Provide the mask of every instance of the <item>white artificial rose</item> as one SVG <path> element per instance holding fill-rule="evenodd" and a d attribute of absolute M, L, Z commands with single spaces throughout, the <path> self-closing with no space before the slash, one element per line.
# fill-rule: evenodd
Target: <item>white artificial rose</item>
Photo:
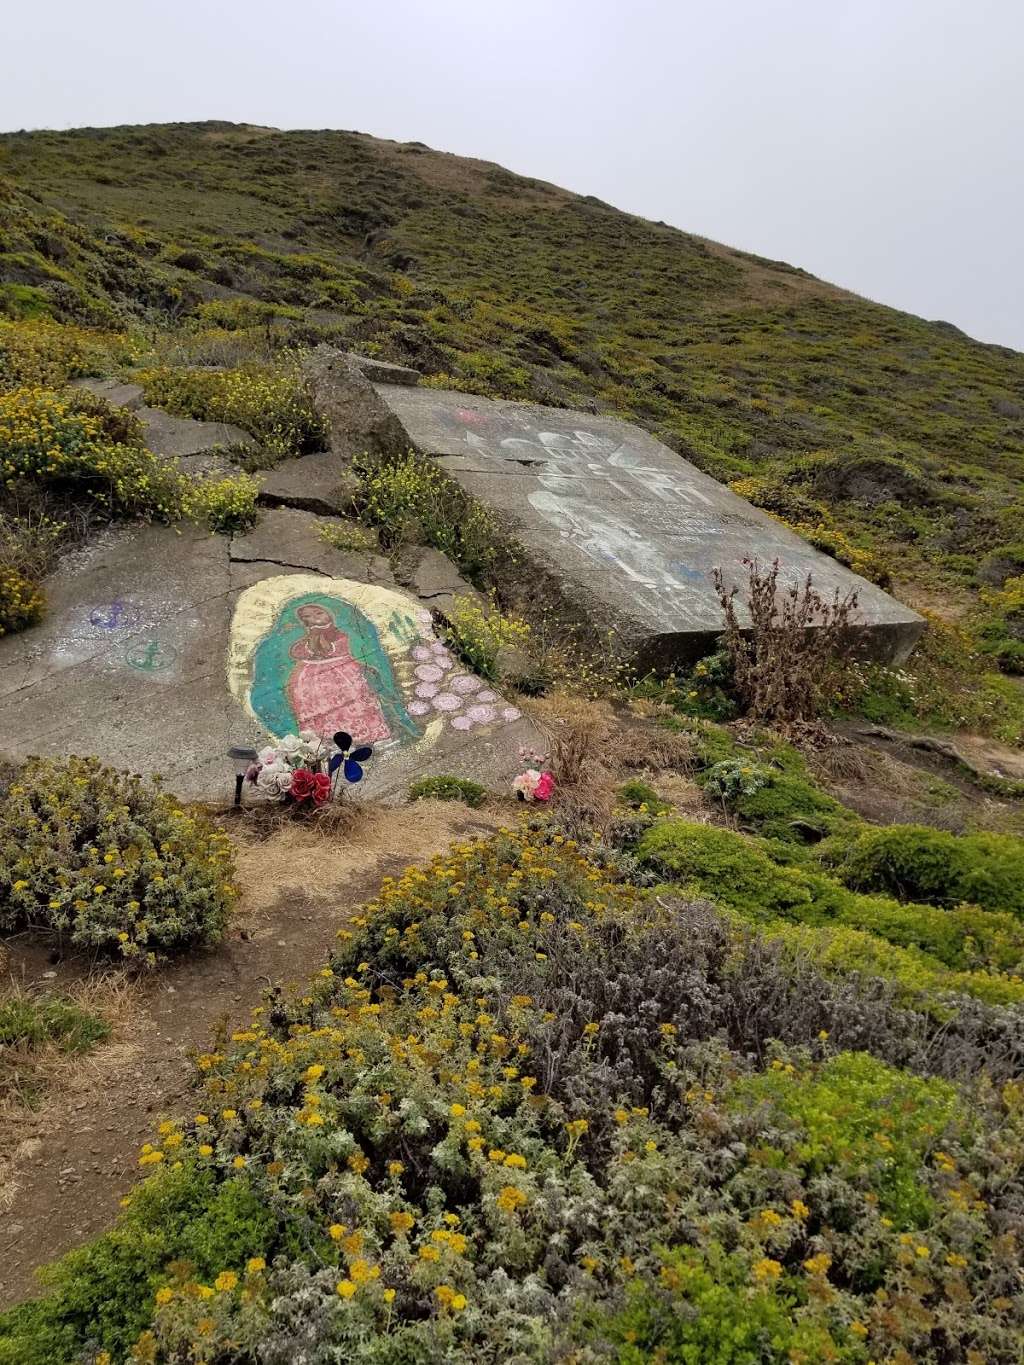
<path fill-rule="evenodd" d="M 279 781 L 282 775 L 290 772 L 285 765 L 277 760 L 262 767 L 256 779 L 256 787 L 266 794 L 271 795 L 277 794 L 280 790 Z"/>
<path fill-rule="evenodd" d="M 267 746 L 258 753 L 258 762 L 265 767 L 274 764 L 277 760 L 277 750 L 272 746 Z"/>
<path fill-rule="evenodd" d="M 299 753 L 302 747 L 299 738 L 293 734 L 288 734 L 279 741 L 278 750 L 282 757 L 290 759 Z"/>

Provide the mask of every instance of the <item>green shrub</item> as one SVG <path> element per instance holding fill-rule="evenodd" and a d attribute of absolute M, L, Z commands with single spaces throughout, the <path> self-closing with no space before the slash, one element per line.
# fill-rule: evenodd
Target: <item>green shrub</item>
<path fill-rule="evenodd" d="M 483 804 L 487 796 L 486 788 L 471 780 L 448 775 L 439 775 L 421 779 L 411 784 L 409 790 L 409 798 L 413 801 L 427 799 L 450 801 L 460 801 L 470 807 L 477 808 Z"/>
<path fill-rule="evenodd" d="M 732 663 L 727 653 L 722 652 L 712 654 L 697 662 L 692 669 L 679 675 L 673 674 L 667 677 L 648 675 L 634 682 L 629 689 L 633 698 L 656 701 L 671 707 L 680 715 L 715 721 L 726 721 L 735 718 L 737 706 L 732 693 L 733 680 Z"/>
<path fill-rule="evenodd" d="M 0 813 L 0 931 L 9 932 L 23 927 L 53 929 L 77 946 L 117 951 L 130 960 L 220 939 L 234 894 L 231 843 L 203 814 L 186 810 L 157 784 L 103 766 L 95 759 L 72 757 L 66 760 L 30 759 L 8 787 Z"/>
<path fill-rule="evenodd" d="M 1009 674 L 1024 674 L 1024 576 L 1009 578 L 999 590 L 982 590 L 982 600 L 987 609 L 978 629 L 978 636 L 983 652 L 993 657 L 1001 670 Z"/>
<path fill-rule="evenodd" d="M 991 653 L 980 649 L 977 636 L 926 611 L 928 627 L 910 662 L 901 668 L 855 663 L 845 672 L 841 708 L 881 724 L 910 729 L 927 727 L 987 734 L 1014 746 L 1024 742 L 1024 691 L 1014 679 L 998 672 Z"/>
<path fill-rule="evenodd" d="M 822 856 L 833 863 L 833 874 L 852 888 L 884 892 L 899 899 L 946 906 L 968 903 L 1024 917 L 1024 841 L 1012 835 L 985 833 L 958 836 L 922 826 L 904 825 L 880 829 L 865 829 L 855 840 L 822 849 Z"/>
<path fill-rule="evenodd" d="M 767 780 L 756 785 L 753 790 L 739 789 L 729 804 L 744 826 L 766 837 L 794 843 L 812 842 L 852 823 L 860 824 L 858 818 L 832 798 L 815 787 L 812 782 L 798 772 L 779 771 L 771 767 L 762 768 Z"/>
<path fill-rule="evenodd" d="M 639 779 L 631 779 L 618 788 L 618 796 L 625 804 L 633 809 L 645 807 L 647 812 L 655 816 L 663 814 L 673 809 L 671 804 L 661 799 L 653 787 Z"/>
<path fill-rule="evenodd" d="M 77 1365 L 87 1342 L 92 1363 L 106 1350 L 115 1361 L 124 1361 L 153 1314 L 155 1291 L 174 1273 L 172 1267 L 185 1268 L 199 1280 L 212 1280 L 222 1270 L 244 1277 L 247 1260 L 265 1249 L 277 1221 L 242 1174 L 220 1182 L 211 1170 L 191 1162 L 174 1169 L 163 1170 L 133 1191 L 116 1228 L 102 1238 L 70 1254 L 41 1273 L 50 1295 L 40 1300 L 26 1303 L 0 1318 L 0 1365 Z"/>
<path fill-rule="evenodd" d="M 768 844 L 720 828 L 674 820 L 659 823 L 643 835 L 637 850 L 640 860 L 694 892 L 711 898 L 757 924 L 780 920 L 807 927 L 807 933 L 789 935 L 820 965 L 828 958 L 837 967 L 870 973 L 897 982 L 919 995 L 922 991 L 958 991 L 998 1003 L 1024 1000 L 1024 983 L 998 974 L 1018 972 L 1024 963 L 1024 931 L 1015 916 L 966 906 L 952 912 L 927 905 L 906 905 L 886 897 L 857 894 L 823 873 L 804 866 L 780 865 Z"/>
<path fill-rule="evenodd" d="M 941 1150 L 951 1125 L 968 1125 L 956 1087 L 938 1078 L 923 1079 L 892 1068 L 866 1053 L 842 1053 L 812 1073 L 781 1065 L 738 1081 L 728 1103 L 738 1106 L 764 1104 L 774 1111 L 765 1127 L 792 1123 L 800 1129 L 797 1143 L 786 1147 L 790 1165 L 797 1165 L 805 1179 L 837 1167 L 856 1180 L 863 1179 L 878 1196 L 881 1209 L 901 1227 L 923 1226 L 935 1210 L 934 1199 L 919 1181 L 919 1169 L 936 1149 Z"/>
<path fill-rule="evenodd" d="M 584 1336 L 621 1365 L 653 1365 L 654 1361 L 686 1365 L 790 1365 L 796 1361 L 814 1362 L 852 1358 L 844 1352 L 837 1354 L 845 1333 L 824 1323 L 798 1319 L 794 1310 L 804 1297 L 797 1277 L 778 1283 L 771 1267 L 760 1281 L 753 1277 L 749 1258 L 713 1242 L 705 1248 L 659 1249 L 660 1264 L 656 1280 L 640 1276 L 626 1285 L 626 1307 L 606 1315 L 584 1314 L 582 1322 Z M 852 1346 L 857 1339 L 850 1333 L 847 1338 Z"/>
<path fill-rule="evenodd" d="M 960 1008 L 956 996 L 969 996 L 993 1005 L 1020 1007 L 1024 1002 L 1024 983 L 1017 974 L 1012 977 L 982 970 L 955 971 L 945 968 L 938 957 L 912 946 L 900 947 L 869 932 L 846 925 L 777 922 L 759 929 L 766 939 L 781 945 L 795 962 L 804 961 L 839 979 L 855 973 L 865 978 L 877 978 L 895 985 L 899 1001 L 946 1021 Z"/>
<path fill-rule="evenodd" d="M 251 433 L 266 454 L 278 458 L 322 450 L 327 438 L 326 427 L 303 377 L 295 369 L 253 366 L 224 370 L 193 370 L 164 367 L 141 371 L 136 377 L 143 387 L 147 402 L 185 416 L 232 423 Z"/>

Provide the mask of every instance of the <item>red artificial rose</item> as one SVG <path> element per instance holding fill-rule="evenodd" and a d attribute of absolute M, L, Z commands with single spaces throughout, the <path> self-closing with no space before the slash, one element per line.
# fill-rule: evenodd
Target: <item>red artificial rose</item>
<path fill-rule="evenodd" d="M 315 804 L 320 807 L 329 799 L 331 792 L 331 778 L 327 775 L 320 772 L 312 776 L 312 793 Z"/>
<path fill-rule="evenodd" d="M 290 793 L 295 802 L 300 802 L 315 795 L 315 775 L 306 768 L 298 768 L 293 772 Z"/>

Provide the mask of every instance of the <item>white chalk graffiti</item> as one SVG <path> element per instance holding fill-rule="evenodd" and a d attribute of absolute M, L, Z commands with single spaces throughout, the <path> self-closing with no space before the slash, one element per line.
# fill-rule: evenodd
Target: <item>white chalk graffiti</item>
<path fill-rule="evenodd" d="M 687 512 L 697 512 L 701 505 L 713 508 L 712 500 L 690 480 L 678 478 L 670 472 L 644 463 L 643 456 L 624 443 L 577 428 L 572 433 L 540 431 L 534 436 L 511 436 L 498 441 L 499 459 L 516 460 L 534 473 L 540 486 L 528 494 L 529 503 L 563 540 L 603 567 L 616 567 L 630 583 L 633 597 L 656 613 L 665 610 L 664 594 L 671 594 L 674 613 L 690 615 L 681 594 L 691 598 L 695 585 L 703 582 L 703 573 L 669 557 L 637 522 L 645 519 L 642 505 L 633 512 L 632 504 L 648 504 L 652 498 L 679 517 L 672 534 L 677 548 L 689 540 L 695 544 L 715 529 L 706 515 L 694 516 L 699 523 L 699 534 L 688 534 Z M 478 454 L 495 459 L 493 444 L 473 431 L 465 432 L 466 444 Z"/>

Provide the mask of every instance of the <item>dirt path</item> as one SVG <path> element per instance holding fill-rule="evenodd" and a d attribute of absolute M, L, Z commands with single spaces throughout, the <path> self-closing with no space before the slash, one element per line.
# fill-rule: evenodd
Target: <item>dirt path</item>
<path fill-rule="evenodd" d="M 119 1200 L 138 1179 L 138 1148 L 150 1138 L 160 1117 L 186 1108 L 191 1077 L 190 1050 L 205 1050 L 215 1030 L 224 1023 L 238 1028 L 270 983 L 302 982 L 319 966 L 335 941 L 336 930 L 376 889 L 381 877 L 445 849 L 458 838 L 495 829 L 499 817 L 455 804 L 421 803 L 408 807 L 361 811 L 358 826 L 345 836 L 325 836 L 291 825 L 268 838 L 243 834 L 238 860 L 242 892 L 238 918 L 227 940 L 215 951 L 165 967 L 139 988 L 125 1026 L 115 1032 L 115 1040 L 65 1072 L 45 1106 L 26 1121 L 11 1165 L 0 1173 L 0 1309 L 38 1293 L 34 1270 L 102 1232 L 116 1217 Z M 51 969 L 39 946 L 11 943 L 10 972 L 26 983 L 54 970 L 53 988 L 82 977 L 84 965 L 71 960 Z"/>

